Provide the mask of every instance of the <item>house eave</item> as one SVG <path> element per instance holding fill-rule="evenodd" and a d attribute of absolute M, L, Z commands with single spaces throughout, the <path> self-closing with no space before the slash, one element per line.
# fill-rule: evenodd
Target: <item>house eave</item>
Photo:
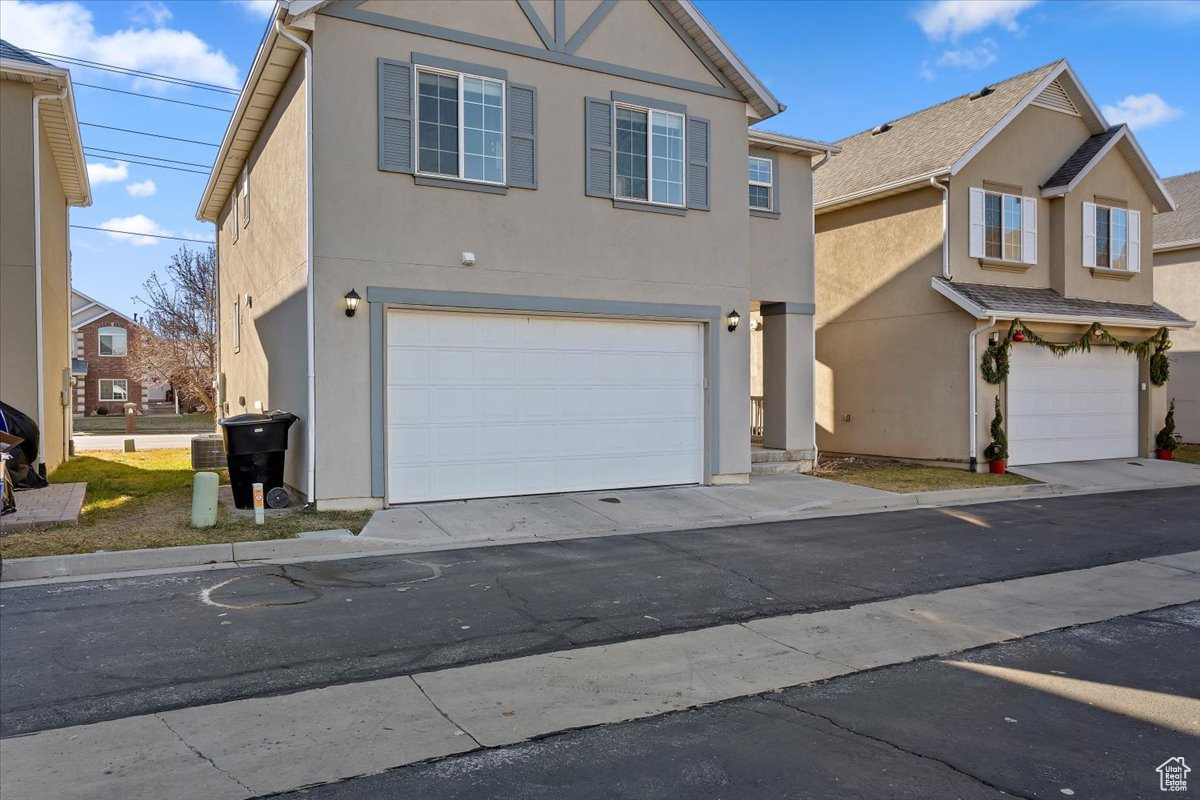
<path fill-rule="evenodd" d="M 817 214 L 830 212 L 919 189 L 929 187 L 931 179 L 939 179 L 949 176 L 949 168 L 942 168 L 913 177 L 909 177 L 889 184 L 885 184 L 827 200 L 816 204 L 814 209 Z"/>
<path fill-rule="evenodd" d="M 1163 253 L 1200 247 L 1200 238 L 1195 239 L 1178 241 L 1176 242 L 1168 242 L 1160 244 L 1153 245 L 1153 253 Z"/>
<path fill-rule="evenodd" d="M 834 144 L 814 140 L 810 140 L 762 130 L 750 129 L 748 133 L 749 145 L 761 149 L 811 156 L 819 156 L 827 153 L 836 154 L 841 152 L 841 148 Z"/>

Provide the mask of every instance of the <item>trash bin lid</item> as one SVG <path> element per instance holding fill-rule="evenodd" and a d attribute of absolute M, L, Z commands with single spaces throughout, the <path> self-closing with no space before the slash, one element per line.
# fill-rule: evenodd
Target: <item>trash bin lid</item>
<path fill-rule="evenodd" d="M 218 420 L 218 424 L 224 427 L 247 425 L 255 425 L 271 421 L 271 417 L 265 414 L 264 413 L 245 413 L 225 418 Z"/>

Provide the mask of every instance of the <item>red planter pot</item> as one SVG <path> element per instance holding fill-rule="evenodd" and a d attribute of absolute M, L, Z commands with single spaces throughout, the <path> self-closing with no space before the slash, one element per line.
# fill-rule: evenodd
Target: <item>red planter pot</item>
<path fill-rule="evenodd" d="M 1156 451 L 1156 458 L 1160 460 L 1173 460 L 1173 450 L 1164 450 L 1160 449 Z"/>
<path fill-rule="evenodd" d="M 989 464 L 989 470 L 991 474 L 1006 474 L 1007 460 L 993 460 L 988 462 Z"/>

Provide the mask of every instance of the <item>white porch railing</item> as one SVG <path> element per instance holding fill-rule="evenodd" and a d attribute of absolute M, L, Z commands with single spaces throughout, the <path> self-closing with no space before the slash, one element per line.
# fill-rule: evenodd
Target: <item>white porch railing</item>
<path fill-rule="evenodd" d="M 761 438 L 763 434 L 764 419 L 763 400 L 763 396 L 751 396 L 751 437 Z"/>

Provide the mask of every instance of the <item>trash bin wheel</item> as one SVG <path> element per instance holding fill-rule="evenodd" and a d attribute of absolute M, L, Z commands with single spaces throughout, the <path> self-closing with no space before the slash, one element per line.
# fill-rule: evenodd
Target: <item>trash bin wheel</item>
<path fill-rule="evenodd" d="M 286 489 L 279 487 L 274 487 L 266 494 L 266 503 L 269 508 L 276 509 L 286 508 L 290 503 L 290 496 Z"/>

